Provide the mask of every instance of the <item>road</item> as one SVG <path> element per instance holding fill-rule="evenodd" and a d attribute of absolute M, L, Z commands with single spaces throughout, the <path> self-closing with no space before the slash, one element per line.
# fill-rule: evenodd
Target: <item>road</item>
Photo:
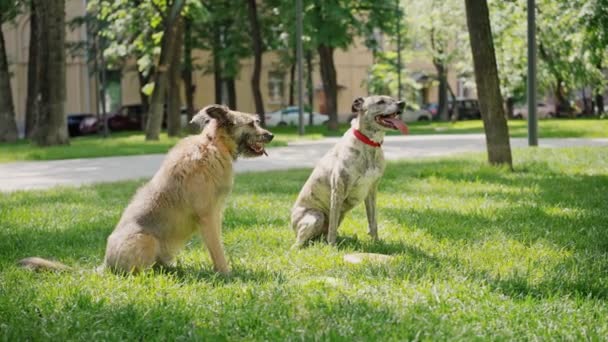
<path fill-rule="evenodd" d="M 0 192 L 6 192 L 30 189 L 42 189 L 58 186 L 76 186 L 93 183 L 137 179 L 151 177 L 156 171 L 164 158 L 163 154 L 150 155 L 45 161 L 31 161 L 0 164 Z M 394 160 L 444 156 L 466 152 L 477 152 L 485 150 L 485 136 L 481 134 L 462 134 L 460 135 L 439 135 L 393 136 L 387 137 L 383 146 L 387 160 Z M 268 149 L 268 157 L 238 160 L 235 165 L 237 172 L 277 170 L 312 167 L 319 159 L 339 138 L 328 138 L 316 141 L 296 142 L 286 147 Z M 589 139 L 583 138 L 556 138 L 554 139 L 540 139 L 540 146 L 548 148 L 583 146 L 608 146 L 608 138 Z M 511 138 L 512 147 L 527 147 L 527 140 L 523 138 Z"/>

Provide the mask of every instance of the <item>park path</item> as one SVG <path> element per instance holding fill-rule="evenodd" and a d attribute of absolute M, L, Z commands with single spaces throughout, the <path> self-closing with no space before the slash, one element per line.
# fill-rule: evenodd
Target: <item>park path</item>
<path fill-rule="evenodd" d="M 164 158 L 164 154 L 149 155 L 44 161 L 31 161 L 0 164 L 0 192 L 5 192 L 30 189 L 42 189 L 58 186 L 75 186 L 94 183 L 136 179 L 151 177 L 156 171 Z M 485 151 L 485 136 L 480 134 L 392 136 L 386 137 L 383 147 L 387 160 L 411 159 L 451 155 L 466 152 Z M 251 159 L 241 159 L 236 162 L 235 167 L 237 172 L 279 170 L 298 168 L 313 167 L 321 157 L 339 138 L 327 138 L 321 140 L 289 143 L 289 146 L 268 149 L 269 156 Z M 548 148 L 583 146 L 608 146 L 608 138 L 589 139 L 585 138 L 553 138 L 555 139 L 540 139 L 540 146 Z M 511 138 L 512 147 L 527 147 L 527 140 L 523 138 Z"/>

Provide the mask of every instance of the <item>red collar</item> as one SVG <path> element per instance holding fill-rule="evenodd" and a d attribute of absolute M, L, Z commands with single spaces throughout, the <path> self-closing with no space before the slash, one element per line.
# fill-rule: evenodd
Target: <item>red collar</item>
<path fill-rule="evenodd" d="M 373 147 L 381 147 L 382 143 L 382 141 L 379 143 L 372 140 L 362 133 L 357 129 L 353 128 L 353 132 L 356 138 L 362 142 Z"/>

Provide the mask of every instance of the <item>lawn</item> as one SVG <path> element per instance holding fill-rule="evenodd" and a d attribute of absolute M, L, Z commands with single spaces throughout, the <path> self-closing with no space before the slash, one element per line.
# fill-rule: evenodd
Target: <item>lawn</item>
<path fill-rule="evenodd" d="M 213 274 L 208 254 L 196 238 L 179 256 L 179 266 L 171 272 L 153 272 L 127 277 L 91 271 L 101 263 L 106 239 L 140 181 L 7 194 L 0 194 L 0 340 L 344 340 L 604 340 L 608 334 L 608 149 L 602 148 L 515 150 L 515 172 L 486 166 L 484 154 L 389 164 L 379 192 L 379 230 L 382 242 L 373 243 L 367 238 L 364 209 L 360 206 L 347 216 L 339 231 L 339 246 L 334 248 L 320 242 L 302 250 L 289 250 L 294 238 L 288 223 L 290 207 L 310 170 L 239 174 L 225 212 L 224 239 L 234 274 L 224 277 Z M 79 271 L 63 273 L 32 273 L 15 267 L 17 259 L 33 255 L 52 257 L 78 267 Z M 352 252 L 377 252 L 394 256 L 394 260 L 385 265 L 343 263 L 343 255 Z"/>
<path fill-rule="evenodd" d="M 28 141 L 23 141 L 13 144 L 0 144 L 0 163 L 7 162 L 25 160 L 49 160 L 120 156 L 165 153 L 176 144 L 180 137 L 169 137 L 164 132 L 158 141 L 145 141 L 145 135 L 140 132 L 121 132 L 119 133 L 113 133 L 110 137 L 105 139 L 98 136 L 90 136 L 78 137 L 70 139 L 70 145 L 64 146 L 56 146 L 43 148 L 34 146 Z M 285 138 L 279 137 L 268 146 L 286 146 L 287 143 Z"/>
<path fill-rule="evenodd" d="M 49 160 L 83 158 L 161 153 L 165 153 L 177 142 L 178 138 L 169 138 L 166 134 L 162 134 L 160 141 L 146 142 L 143 133 L 116 133 L 106 140 L 95 136 L 72 138 L 70 146 L 59 146 L 47 148 L 36 147 L 25 141 L 14 144 L 0 144 L 0 163 L 23 160 Z M 592 119 L 583 119 L 569 120 L 561 119 L 559 120 L 544 120 L 540 121 L 539 133 L 541 138 L 560 137 L 574 137 L 589 138 L 608 137 L 608 120 Z M 428 134 L 452 134 L 483 133 L 483 127 L 482 122 L 478 120 L 472 121 L 460 121 L 453 124 L 446 122 L 417 122 L 409 124 L 411 135 Z M 329 132 L 325 126 L 308 127 L 305 136 L 299 136 L 296 127 L 275 127 L 271 129 L 275 134 L 275 138 L 269 147 L 285 146 L 290 142 L 300 140 L 314 140 L 329 136 L 340 136 L 348 129 L 348 125 L 342 124 L 338 132 Z M 511 137 L 527 137 L 527 126 L 524 120 L 514 120 L 509 122 Z"/>

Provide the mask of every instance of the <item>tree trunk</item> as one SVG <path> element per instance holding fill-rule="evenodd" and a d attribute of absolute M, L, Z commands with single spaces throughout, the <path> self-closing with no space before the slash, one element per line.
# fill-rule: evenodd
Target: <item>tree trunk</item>
<path fill-rule="evenodd" d="M 337 101 L 337 79 L 333 56 L 334 48 L 323 44 L 322 44 L 317 47 L 320 59 L 320 70 L 325 98 L 325 104 L 326 112 L 329 116 L 329 121 L 328 126 L 329 130 L 334 131 L 338 130 Z"/>
<path fill-rule="evenodd" d="M 597 110 L 597 114 L 598 116 L 604 113 L 604 100 L 603 96 L 604 92 L 604 88 L 600 88 L 602 89 L 596 89 L 595 97 L 595 101 Z M 603 73 L 602 63 L 601 61 L 596 64 L 596 66 L 600 73 Z"/>
<path fill-rule="evenodd" d="M 39 107 L 37 126 L 33 138 L 37 145 L 42 146 L 69 144 L 65 111 L 66 87 L 66 65 L 65 42 L 65 0 L 50 1 L 46 0 L 34 0 L 36 13 L 39 20 L 40 38 L 39 42 L 40 62 L 40 93 L 41 101 Z"/>
<path fill-rule="evenodd" d="M 252 90 L 255 104 L 256 111 L 259 115 L 262 126 L 265 126 L 265 114 L 264 105 L 260 88 L 260 77 L 262 62 L 262 55 L 263 49 L 257 13 L 256 0 L 247 0 L 249 17 L 254 55 L 254 68 L 251 81 Z"/>
<path fill-rule="evenodd" d="M 10 81 L 10 76 L 3 33 L 0 29 L 0 93 L 5 94 L 0 97 L 0 142 L 15 142 L 18 137 L 18 133 L 16 124 L 13 99 Z"/>
<path fill-rule="evenodd" d="M 100 78 L 100 86 L 98 95 L 98 99 L 100 100 L 101 107 L 102 129 L 99 133 L 106 139 L 109 135 L 109 127 L 107 105 L 106 101 L 107 79 L 107 69 L 105 59 L 103 52 L 102 40 L 103 38 L 98 35 L 96 38 L 98 42 L 97 46 L 100 48 L 98 50 L 100 63 L 100 67 L 97 73 Z"/>
<path fill-rule="evenodd" d="M 295 104 L 294 93 L 295 95 L 295 77 L 296 65 L 296 61 L 293 61 L 293 62 L 290 67 L 289 88 L 288 101 L 288 105 L 290 106 L 294 106 Z"/>
<path fill-rule="evenodd" d="M 139 88 L 139 92 L 141 100 L 141 130 L 145 131 L 147 125 L 147 121 L 149 110 L 149 96 L 142 92 L 142 88 L 148 83 L 150 79 L 150 75 L 154 73 L 152 69 L 146 77 L 141 71 L 138 70 Z"/>
<path fill-rule="evenodd" d="M 454 122 L 458 121 L 459 117 L 458 116 L 458 112 L 456 108 L 456 104 L 457 98 L 450 85 L 448 81 L 447 84 L 447 89 L 449 93 L 452 100 L 451 105 L 448 109 L 448 117 L 452 120 L 450 121 Z"/>
<path fill-rule="evenodd" d="M 439 82 L 438 93 L 438 115 L 440 119 L 445 121 L 449 120 L 448 101 L 448 90 L 447 73 L 447 69 L 443 62 L 435 61 L 433 62 L 437 72 L 437 77 Z"/>
<path fill-rule="evenodd" d="M 514 111 L 515 99 L 512 97 L 508 97 L 506 102 L 507 112 L 507 117 L 510 119 L 514 118 Z"/>
<path fill-rule="evenodd" d="M 172 137 L 179 136 L 181 129 L 181 106 L 180 85 L 181 63 L 181 54 L 183 42 L 183 31 L 184 25 L 183 20 L 180 19 L 176 24 L 176 35 L 174 44 L 174 50 L 169 70 L 169 88 L 167 92 L 167 134 Z"/>
<path fill-rule="evenodd" d="M 14 108 L 10 80 L 10 76 L 3 33 L 0 29 L 0 93 L 3 94 L 0 98 L 0 142 L 15 142 L 18 137 L 17 127 L 16 125 Z"/>
<path fill-rule="evenodd" d="M 604 113 L 604 100 L 602 91 L 600 90 L 599 92 L 598 90 L 595 96 L 596 100 L 597 115 L 602 115 L 600 114 Z"/>
<path fill-rule="evenodd" d="M 31 138 L 34 134 L 38 112 L 40 76 L 39 59 L 39 37 L 38 20 L 33 0 L 30 4 L 30 37 L 27 76 L 27 87 L 26 110 L 25 114 L 26 118 L 25 123 L 25 127 L 26 137 Z"/>
<path fill-rule="evenodd" d="M 192 52 L 193 48 L 192 31 L 192 18 L 185 18 L 184 25 L 184 56 L 182 78 L 184 83 L 185 95 L 186 99 L 187 121 L 189 123 L 194 115 L 194 97 L 195 87 L 193 84 L 193 69 Z"/>
<path fill-rule="evenodd" d="M 494 47 L 491 30 L 487 0 L 465 0 L 466 13 L 473 60 L 481 113 L 484 125 L 489 163 L 494 164 L 505 164 L 512 168 L 512 160 L 508 129 L 504 112 L 502 96 L 500 92 L 499 81 Z"/>
<path fill-rule="evenodd" d="M 222 66 L 221 61 L 219 56 L 219 52 L 221 48 L 221 44 L 220 31 L 218 27 L 213 27 L 213 45 L 212 49 L 213 57 L 214 82 L 215 98 L 215 104 L 223 104 L 223 89 L 222 70 Z"/>
<path fill-rule="evenodd" d="M 564 113 L 569 116 L 572 116 L 573 112 L 571 108 L 570 104 L 564 93 L 562 82 L 562 79 L 558 77 L 556 80 L 556 86 L 554 90 L 554 94 L 557 101 L 556 112 L 560 113 Z"/>
<path fill-rule="evenodd" d="M 225 84 L 226 84 L 228 100 L 228 107 L 231 109 L 236 110 L 237 108 L 237 100 L 236 95 L 235 78 L 232 77 L 224 79 Z"/>
<path fill-rule="evenodd" d="M 179 16 L 185 4 L 185 0 L 175 0 L 169 9 L 165 19 L 164 33 L 161 42 L 161 49 L 158 66 L 154 76 L 154 88 L 151 99 L 146 132 L 146 140 L 158 140 L 162 124 L 164 111 L 165 97 L 168 81 L 168 69 L 175 49 L 176 25 Z"/>
<path fill-rule="evenodd" d="M 309 111 L 310 109 L 309 116 L 309 126 L 313 126 L 313 118 L 314 106 L 313 102 L 314 98 L 314 90 L 312 78 L 313 69 L 312 62 L 312 52 L 309 50 L 307 50 L 305 56 L 307 67 L 307 81 L 308 101 Z"/>

